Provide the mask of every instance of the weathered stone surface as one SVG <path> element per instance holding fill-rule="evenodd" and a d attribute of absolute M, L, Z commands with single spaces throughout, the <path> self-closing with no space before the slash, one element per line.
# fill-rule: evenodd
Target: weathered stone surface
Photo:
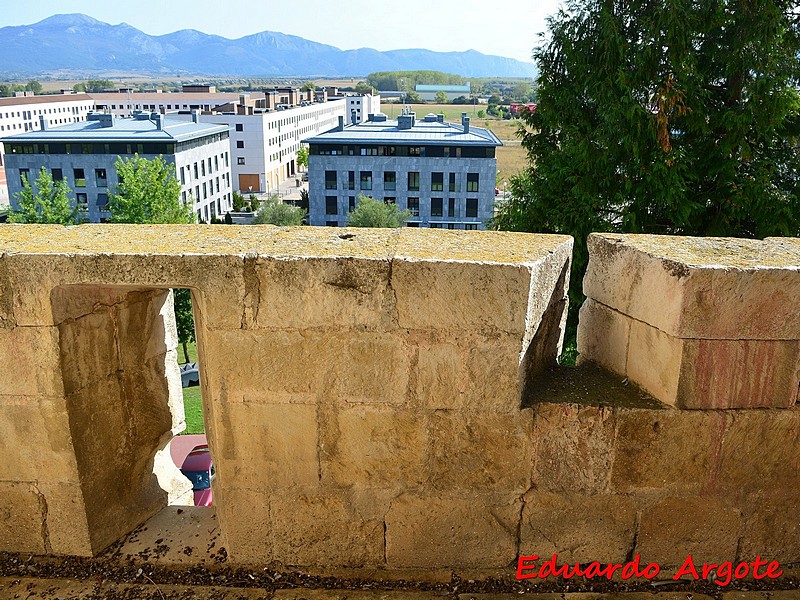
<path fill-rule="evenodd" d="M 63 394 L 63 387 L 61 379 L 61 367 L 59 359 L 59 338 L 57 329 L 50 327 L 16 327 L 14 328 L 0 328 L 0 364 L 5 365 L 7 376 L 0 378 L 0 395 L 23 396 L 57 396 Z"/>
<path fill-rule="evenodd" d="M 215 397 L 224 395 L 228 402 L 263 403 L 337 401 L 344 403 L 403 403 L 406 399 L 410 366 L 408 348 L 401 336 L 368 332 L 360 333 L 340 333 L 300 331 L 209 331 L 203 336 L 209 385 Z"/>
<path fill-rule="evenodd" d="M 70 433 L 67 407 L 63 398 L 32 398 L 0 397 L 0 412 L 4 415 L 0 422 L 0 456 L 4 457 L 0 462 L 0 480 L 16 481 L 71 482 L 78 483 L 79 479 Z"/>
<path fill-rule="evenodd" d="M 44 506 L 43 497 L 37 491 L 33 483 L 21 482 L 0 482 L 0 495 L 4 499 L 0 505 L 0 551 L 36 553 L 41 554 L 51 550 L 46 545 L 46 529 L 43 523 Z"/>
<path fill-rule="evenodd" d="M 323 453 L 323 481 L 329 476 L 339 486 L 359 485 L 372 487 L 413 488 L 421 486 L 427 479 L 426 466 L 429 442 L 427 418 L 425 414 L 415 410 L 386 407 L 357 406 L 340 409 L 333 422 L 323 420 L 321 425 L 327 429 L 324 438 L 327 443 Z"/>
<path fill-rule="evenodd" d="M 631 325 L 633 319 L 591 299 L 587 298 L 581 307 L 580 312 L 577 340 L 577 349 L 582 359 L 592 361 L 614 372 L 625 375 L 627 371 L 628 351 Z"/>
<path fill-rule="evenodd" d="M 750 495 L 741 505 L 743 514 L 744 526 L 738 554 L 742 560 L 752 560 L 759 555 L 765 559 L 778 561 L 784 564 L 797 562 L 797 558 L 800 554 L 800 520 L 797 515 L 800 510 L 800 502 L 795 489 L 787 492 L 782 490 L 776 492 L 766 489 Z"/>
<path fill-rule="evenodd" d="M 682 341 L 639 321 L 631 321 L 627 363 L 627 376 L 653 397 L 670 406 L 676 406 L 681 373 L 683 345 Z"/>
<path fill-rule="evenodd" d="M 431 483 L 434 487 L 444 490 L 453 490 L 457 489 L 522 493 L 531 487 L 532 451 L 532 417 L 530 409 L 525 409 L 513 414 L 465 414 L 453 411 L 443 411 L 435 413 L 432 418 L 433 468 Z"/>
<path fill-rule="evenodd" d="M 424 406 L 433 409 L 463 409 L 465 401 L 465 395 L 468 391 L 469 385 L 467 370 L 467 360 L 466 353 L 458 345 L 451 343 L 433 343 L 418 346 L 418 351 L 416 381 L 416 395 Z"/>
<path fill-rule="evenodd" d="M 706 562 L 718 563 L 736 560 L 741 516 L 739 511 L 712 497 L 668 497 L 642 510 L 637 539 L 636 553 L 641 554 L 643 563 L 655 562 L 663 566 L 680 566 L 690 553 L 696 565 Z"/>
<path fill-rule="evenodd" d="M 462 342 L 470 345 L 467 360 L 468 380 L 469 384 L 464 395 L 464 406 L 467 410 L 518 413 L 521 405 L 522 374 L 520 364 L 520 349 L 517 338 L 509 335 L 495 339 L 484 339 L 468 338 Z"/>
<path fill-rule="evenodd" d="M 16 320 L 14 316 L 14 288 L 12 287 L 8 272 L 8 265 L 5 254 L 0 251 L 0 328 L 10 328 L 16 326 Z"/>
<path fill-rule="evenodd" d="M 527 555 L 536 554 L 546 561 L 554 554 L 558 554 L 559 563 L 624 562 L 634 540 L 636 510 L 635 501 L 631 497 L 606 495 L 598 496 L 588 496 L 573 494 L 555 494 L 540 492 L 529 492 L 525 497 L 520 534 L 520 552 Z"/>
<path fill-rule="evenodd" d="M 647 323 L 674 337 L 708 339 L 800 339 L 800 314 L 796 309 L 795 300 L 800 294 L 800 252 L 788 246 L 753 240 L 722 238 L 701 238 L 642 235 L 592 234 L 588 240 L 590 262 L 584 281 L 584 292 L 587 296 L 620 312 Z"/>
<path fill-rule="evenodd" d="M 386 517 L 386 563 L 391 568 L 416 567 L 443 567 L 506 566 L 512 562 L 516 554 L 515 544 L 516 530 L 520 507 L 517 498 L 507 498 L 457 495 L 424 496 L 405 494 L 394 500 Z"/>
<path fill-rule="evenodd" d="M 259 303 L 255 323 L 256 327 L 279 328 L 335 328 L 339 327 L 392 328 L 395 317 L 393 295 L 389 285 L 390 260 L 360 260 L 351 258 L 325 259 L 296 258 L 292 259 L 260 259 L 254 269 L 259 279 Z"/>
<path fill-rule="evenodd" d="M 615 426 L 616 422 L 612 409 L 558 404 L 537 404 L 534 409 L 534 427 L 532 438 L 535 444 L 533 481 L 539 491 L 593 494 L 604 492 L 608 489 L 614 453 Z"/>
<path fill-rule="evenodd" d="M 767 486 L 777 495 L 791 494 L 800 488 L 800 413 L 800 409 L 795 408 L 788 410 L 768 410 L 732 411 L 726 414 L 727 423 L 721 449 L 721 465 L 713 474 L 713 479 L 709 482 L 712 488 L 727 497 L 746 498 L 762 490 Z"/>
<path fill-rule="evenodd" d="M 317 426 L 317 409 L 312 405 L 277 404 L 273 405 L 249 404 L 224 404 L 212 399 L 214 418 L 213 448 L 218 477 L 236 487 L 273 490 L 305 485 L 316 485 L 318 481 Z"/>
<path fill-rule="evenodd" d="M 795 404 L 800 383 L 800 342 L 796 341 L 712 340 L 685 340 L 683 344 L 681 373 L 677 393 L 678 405 L 683 408 L 721 409 L 734 408 L 785 408 Z"/>
<path fill-rule="evenodd" d="M 284 494 L 270 497 L 270 514 L 273 531 L 274 558 L 284 564 L 301 566 L 306 565 L 359 566 L 378 565 L 384 562 L 384 529 L 382 521 L 364 519 L 353 511 L 346 497 L 334 495 L 294 495 Z"/>
<path fill-rule="evenodd" d="M 618 424 L 611 481 L 613 491 L 624 493 L 639 490 L 655 489 L 686 493 L 698 493 L 706 485 L 710 471 L 720 447 L 725 423 L 723 414 L 694 411 L 662 410 L 635 410 L 619 410 L 617 417 Z"/>
<path fill-rule="evenodd" d="M 40 483 L 37 488 L 42 495 L 45 503 L 46 512 L 43 524 L 46 528 L 48 543 L 52 553 L 66 555 L 91 556 L 94 550 L 92 546 L 87 518 L 87 510 L 80 484 Z"/>
<path fill-rule="evenodd" d="M 598 593 L 525 593 L 521 594 L 513 593 L 460 594 L 458 600 L 583 600 L 690 600 L 685 592 L 664 592 L 660 593 L 640 592 L 620 592 Z M 688 596 L 691 596 L 691 600 L 712 600 L 712 597 L 692 591 Z"/>
<path fill-rule="evenodd" d="M 374 590 L 355 590 L 318 590 L 302 589 L 295 589 L 277 590 L 271 598 L 273 600 L 407 600 L 441 600 L 441 594 L 437 592 L 424 592 L 404 590 L 400 591 Z"/>

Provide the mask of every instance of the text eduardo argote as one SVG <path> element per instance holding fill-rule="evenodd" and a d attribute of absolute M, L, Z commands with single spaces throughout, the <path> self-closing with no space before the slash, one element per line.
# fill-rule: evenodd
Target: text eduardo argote
<path fill-rule="evenodd" d="M 614 574 L 619 570 L 621 579 L 628 580 L 633 578 L 650 580 L 658 576 L 663 571 L 657 563 L 642 564 L 638 553 L 630 562 L 617 564 L 593 562 L 587 564 L 559 565 L 557 554 L 553 554 L 551 558 L 539 563 L 539 555 L 519 556 L 516 575 L 518 580 L 529 579 L 544 579 L 548 577 L 560 577 L 564 579 L 570 579 L 574 577 L 583 577 L 587 579 L 604 578 L 611 580 Z M 690 554 L 672 576 L 673 580 L 690 577 L 696 580 L 711 580 L 719 586 L 728 586 L 732 581 L 751 576 L 756 580 L 769 579 L 776 579 L 783 574 L 778 561 L 769 561 L 758 555 L 754 561 L 734 563 L 727 561 L 719 564 L 709 563 L 695 564 L 694 558 Z"/>

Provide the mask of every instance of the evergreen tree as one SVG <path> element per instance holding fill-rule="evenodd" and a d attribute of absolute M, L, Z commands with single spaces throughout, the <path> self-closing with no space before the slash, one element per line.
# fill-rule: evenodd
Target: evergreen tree
<path fill-rule="evenodd" d="M 16 197 L 19 208 L 11 211 L 9 218 L 12 223 L 44 223 L 68 225 L 76 225 L 78 212 L 76 207 L 69 197 L 71 191 L 63 180 L 54 181 L 46 169 L 42 166 L 33 188 L 27 178 L 23 178 L 23 190 L 17 193 Z"/>
<path fill-rule="evenodd" d="M 511 200 L 501 206 L 494 223 L 499 229 L 572 234 L 576 239 L 571 296 L 572 328 L 581 298 L 580 288 L 587 259 L 585 239 L 593 231 L 644 232 L 666 234 L 757 237 L 800 234 L 800 154 L 798 150 L 800 19 L 796 0 L 655 0 L 568 0 L 565 9 L 549 19 L 549 39 L 533 53 L 539 69 L 537 110 L 523 113 L 520 133 L 532 167 L 510 181 Z"/>

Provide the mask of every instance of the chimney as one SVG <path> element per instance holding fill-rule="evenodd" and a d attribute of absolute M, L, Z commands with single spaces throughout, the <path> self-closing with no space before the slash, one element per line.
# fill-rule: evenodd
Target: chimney
<path fill-rule="evenodd" d="M 157 130 L 162 131 L 164 128 L 164 119 L 162 115 L 158 113 L 153 113 L 152 117 L 155 123 Z"/>
<path fill-rule="evenodd" d="M 441 113 L 437 114 L 437 122 L 440 123 L 444 123 L 444 119 L 445 115 Z"/>
<path fill-rule="evenodd" d="M 196 110 L 192 110 L 192 122 L 195 123 L 199 123 L 200 121 L 200 115 L 199 111 L 195 109 Z"/>
<path fill-rule="evenodd" d="M 462 113 L 462 122 L 463 130 L 464 134 L 469 133 L 470 123 L 470 118 L 468 117 L 466 112 Z"/>
<path fill-rule="evenodd" d="M 40 115 L 39 118 L 40 125 L 40 129 L 44 131 L 48 129 L 48 122 L 44 115 Z"/>
<path fill-rule="evenodd" d="M 398 118 L 398 130 L 404 130 L 411 129 L 414 124 L 414 116 L 410 115 L 400 115 Z"/>
<path fill-rule="evenodd" d="M 351 113 L 351 124 L 353 125 L 357 125 L 358 123 L 356 110 L 352 108 Z"/>
<path fill-rule="evenodd" d="M 372 113 L 368 113 L 367 120 L 371 122 L 374 120 L 374 114 Z"/>
<path fill-rule="evenodd" d="M 338 118 L 338 126 L 337 130 L 341 132 L 344 128 L 344 118 L 341 114 Z"/>

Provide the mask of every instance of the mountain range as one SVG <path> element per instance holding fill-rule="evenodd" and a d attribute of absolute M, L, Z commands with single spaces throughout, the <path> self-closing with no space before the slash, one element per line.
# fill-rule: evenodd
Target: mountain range
<path fill-rule="evenodd" d="M 236 39 L 230 39 L 193 30 L 182 30 L 159 36 L 151 36 L 127 24 L 110 25 L 83 14 L 63 14 L 50 17 L 32 25 L 0 27 L 0 46 L 3 50 L 3 70 L 16 73 L 37 74 L 68 71 L 90 74 L 127 72 L 158 75 L 255 76 L 363 76 L 376 71 L 412 70 L 435 70 L 471 77 L 532 77 L 535 70 L 533 64 L 497 56 L 486 55 L 473 50 L 462 52 L 437 52 L 421 49 L 382 51 L 367 48 L 344 50 L 295 36 L 266 31 Z"/>

